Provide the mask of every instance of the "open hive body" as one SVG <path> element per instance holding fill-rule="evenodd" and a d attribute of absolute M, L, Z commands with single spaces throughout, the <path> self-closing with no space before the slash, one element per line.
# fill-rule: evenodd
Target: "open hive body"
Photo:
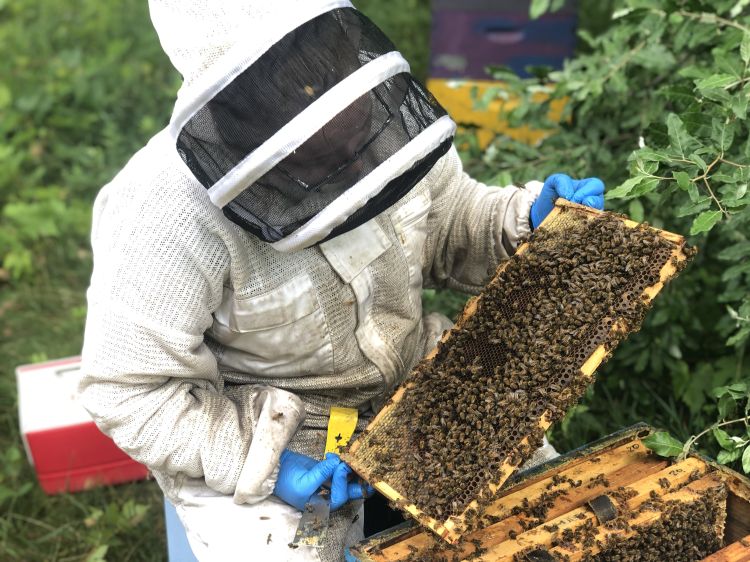
<path fill-rule="evenodd" d="M 639 328 L 651 300 L 683 267 L 687 258 L 683 237 L 564 201 L 558 204 L 534 235 L 498 268 L 494 278 L 477 298 L 470 300 L 453 330 L 445 334 L 437 348 L 423 360 L 342 458 L 392 502 L 451 544 L 475 526 L 483 509 L 490 504 L 504 482 L 540 445 L 544 432 L 581 397 L 599 365 L 626 334 Z"/>
<path fill-rule="evenodd" d="M 479 528 L 468 534 L 456 545 L 448 545 L 423 528 L 410 522 L 352 548 L 353 558 L 363 562 L 470 561 L 498 562 L 523 561 L 644 561 L 685 562 L 701 560 L 708 562 L 750 562 L 750 480 L 697 456 L 674 463 L 654 455 L 640 441 L 650 430 L 641 424 L 554 460 L 534 470 L 518 474 L 515 481 L 509 482 L 480 519 Z M 593 508 L 602 498 L 613 507 L 611 511 Z"/>

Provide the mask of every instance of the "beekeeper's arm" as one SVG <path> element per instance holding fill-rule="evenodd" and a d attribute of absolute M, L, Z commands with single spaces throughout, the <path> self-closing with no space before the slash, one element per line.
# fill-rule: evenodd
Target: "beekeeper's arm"
<path fill-rule="evenodd" d="M 288 392 L 265 386 L 239 386 L 222 390 L 216 360 L 202 336 L 212 323 L 212 311 L 219 306 L 230 259 L 225 239 L 217 233 L 217 211 L 195 194 L 186 193 L 177 207 L 160 205 L 158 193 L 135 205 L 107 205 L 109 190 L 105 188 L 95 203 L 92 241 L 95 265 L 88 296 L 89 306 L 83 355 L 84 376 L 80 387 L 82 400 L 100 428 L 135 459 L 153 469 L 172 474 L 180 472 L 192 477 L 204 477 L 209 487 L 234 496 L 238 503 L 257 501 L 272 493 L 280 456 L 305 414 L 301 400 Z"/>
<path fill-rule="evenodd" d="M 552 209 L 556 197 L 602 209 L 604 186 L 599 179 L 574 180 L 562 174 L 551 175 L 545 182 L 534 181 L 521 188 L 513 186 L 500 188 L 488 186 L 471 178 L 464 171 L 457 152 L 453 147 L 428 175 L 433 201 L 428 227 L 428 242 L 426 246 L 424 277 L 426 286 L 446 287 L 476 294 L 489 280 L 500 262 L 513 254 L 521 239 L 530 233 Z"/>

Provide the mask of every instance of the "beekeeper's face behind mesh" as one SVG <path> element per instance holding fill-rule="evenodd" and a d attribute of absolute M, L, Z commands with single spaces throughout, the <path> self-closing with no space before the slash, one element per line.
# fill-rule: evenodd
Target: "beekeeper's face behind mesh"
<path fill-rule="evenodd" d="M 231 80 L 223 79 L 211 97 L 172 121 L 172 129 L 180 156 L 228 218 L 281 251 L 295 251 L 350 230 L 386 209 L 410 190 L 449 148 L 455 126 L 437 103 L 408 72 L 408 65 L 385 36 L 363 15 L 342 3 L 343 7 L 324 12 L 280 36 L 274 45 L 247 63 Z"/>
<path fill-rule="evenodd" d="M 276 166 L 292 182 L 309 191 L 328 191 L 340 189 L 340 184 L 345 183 L 353 184 L 358 180 L 363 168 L 362 160 L 358 157 L 372 135 L 371 129 L 373 121 L 371 98 L 369 94 L 359 98 L 352 104 L 326 124 L 309 139 Z"/>

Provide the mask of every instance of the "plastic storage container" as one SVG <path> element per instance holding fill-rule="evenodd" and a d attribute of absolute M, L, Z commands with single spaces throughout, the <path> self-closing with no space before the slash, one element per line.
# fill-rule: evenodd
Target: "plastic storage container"
<path fill-rule="evenodd" d="M 115 445 L 113 441 L 98 429 L 88 413 L 78 401 L 77 388 L 80 377 L 80 356 L 20 366 L 16 369 L 20 429 L 29 460 L 35 470 L 42 488 L 48 494 L 88 489 L 97 485 L 145 479 L 149 469 L 135 461 Z"/>

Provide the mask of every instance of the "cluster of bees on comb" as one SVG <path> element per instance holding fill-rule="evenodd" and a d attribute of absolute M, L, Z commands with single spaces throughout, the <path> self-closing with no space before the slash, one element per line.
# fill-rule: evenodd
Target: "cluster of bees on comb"
<path fill-rule="evenodd" d="M 368 470 L 370 481 L 384 480 L 428 516 L 440 521 L 462 514 L 467 529 L 495 494 L 489 486 L 500 481 L 502 467 L 514 467 L 526 459 L 541 445 L 544 431 L 539 422 L 544 414 L 550 422 L 558 421 L 581 396 L 592 379 L 581 371 L 581 366 L 602 343 L 609 352 L 626 334 L 639 329 L 649 304 L 642 291 L 658 282 L 661 269 L 669 260 L 676 245 L 644 225 L 631 228 L 612 215 L 604 214 L 591 218 L 568 212 L 561 214 L 550 227 L 535 230 L 525 251 L 502 265 L 492 282 L 483 290 L 474 313 L 463 320 L 439 346 L 434 357 L 419 364 L 407 379 L 407 391 L 383 418 L 362 439 L 356 456 Z M 480 510 L 467 509 L 473 500 L 478 500 Z M 680 269 L 685 262 L 674 263 Z"/>
<path fill-rule="evenodd" d="M 527 535 L 523 540 L 527 547 L 520 550 L 502 550 L 503 543 L 494 541 L 492 537 L 502 536 L 502 529 L 496 529 L 497 535 L 488 532 L 486 544 L 479 539 L 465 538 L 452 546 L 436 539 L 421 549 L 408 545 L 410 552 L 406 557 L 399 557 L 404 562 L 479 562 L 491 560 L 521 562 L 571 562 L 575 560 L 583 562 L 654 562 L 700 560 L 723 547 L 719 526 L 724 524 L 728 489 L 717 481 L 713 484 L 693 490 L 690 501 L 666 498 L 652 490 L 645 501 L 629 503 L 640 495 L 636 489 L 626 486 L 610 488 L 609 480 L 597 477 L 588 481 L 608 489 L 606 493 L 613 505 L 613 517 L 598 525 L 595 519 L 587 518 L 580 510 L 575 517 L 580 523 L 563 528 L 559 525 L 570 525 L 570 520 L 561 522 L 559 518 L 555 519 L 559 524 L 544 524 L 549 510 L 560 496 L 567 496 L 569 491 L 584 485 L 583 481 L 553 477 L 547 485 L 547 490 L 554 489 L 551 495 L 542 494 L 532 502 L 525 500 L 511 510 L 509 519 L 483 520 L 482 527 L 488 526 L 520 516 L 518 523 L 524 532 L 539 526 L 553 536 L 545 542 L 542 536 L 536 545 L 533 537 Z M 686 479 L 675 482 L 660 478 L 659 483 L 664 494 L 678 492 L 705 476 L 703 472 L 695 469 Z M 514 541 L 520 533 L 510 530 L 507 538 Z M 645 513 L 659 514 L 642 521 L 640 516 Z"/>
<path fill-rule="evenodd" d="M 669 560 L 700 560 L 720 549 L 722 545 L 714 527 L 722 503 L 726 501 L 726 488 L 705 491 L 698 501 L 690 503 L 675 501 L 654 501 L 646 504 L 640 509 L 648 509 L 661 512 L 661 516 L 654 524 L 632 527 L 637 533 L 621 540 L 617 535 L 611 535 L 605 544 L 599 545 L 601 552 L 594 554 L 587 554 L 582 557 L 582 562 L 663 562 Z M 621 515 L 621 521 L 627 526 L 627 519 L 637 513 Z M 566 558 L 558 557 L 562 562 Z"/>

